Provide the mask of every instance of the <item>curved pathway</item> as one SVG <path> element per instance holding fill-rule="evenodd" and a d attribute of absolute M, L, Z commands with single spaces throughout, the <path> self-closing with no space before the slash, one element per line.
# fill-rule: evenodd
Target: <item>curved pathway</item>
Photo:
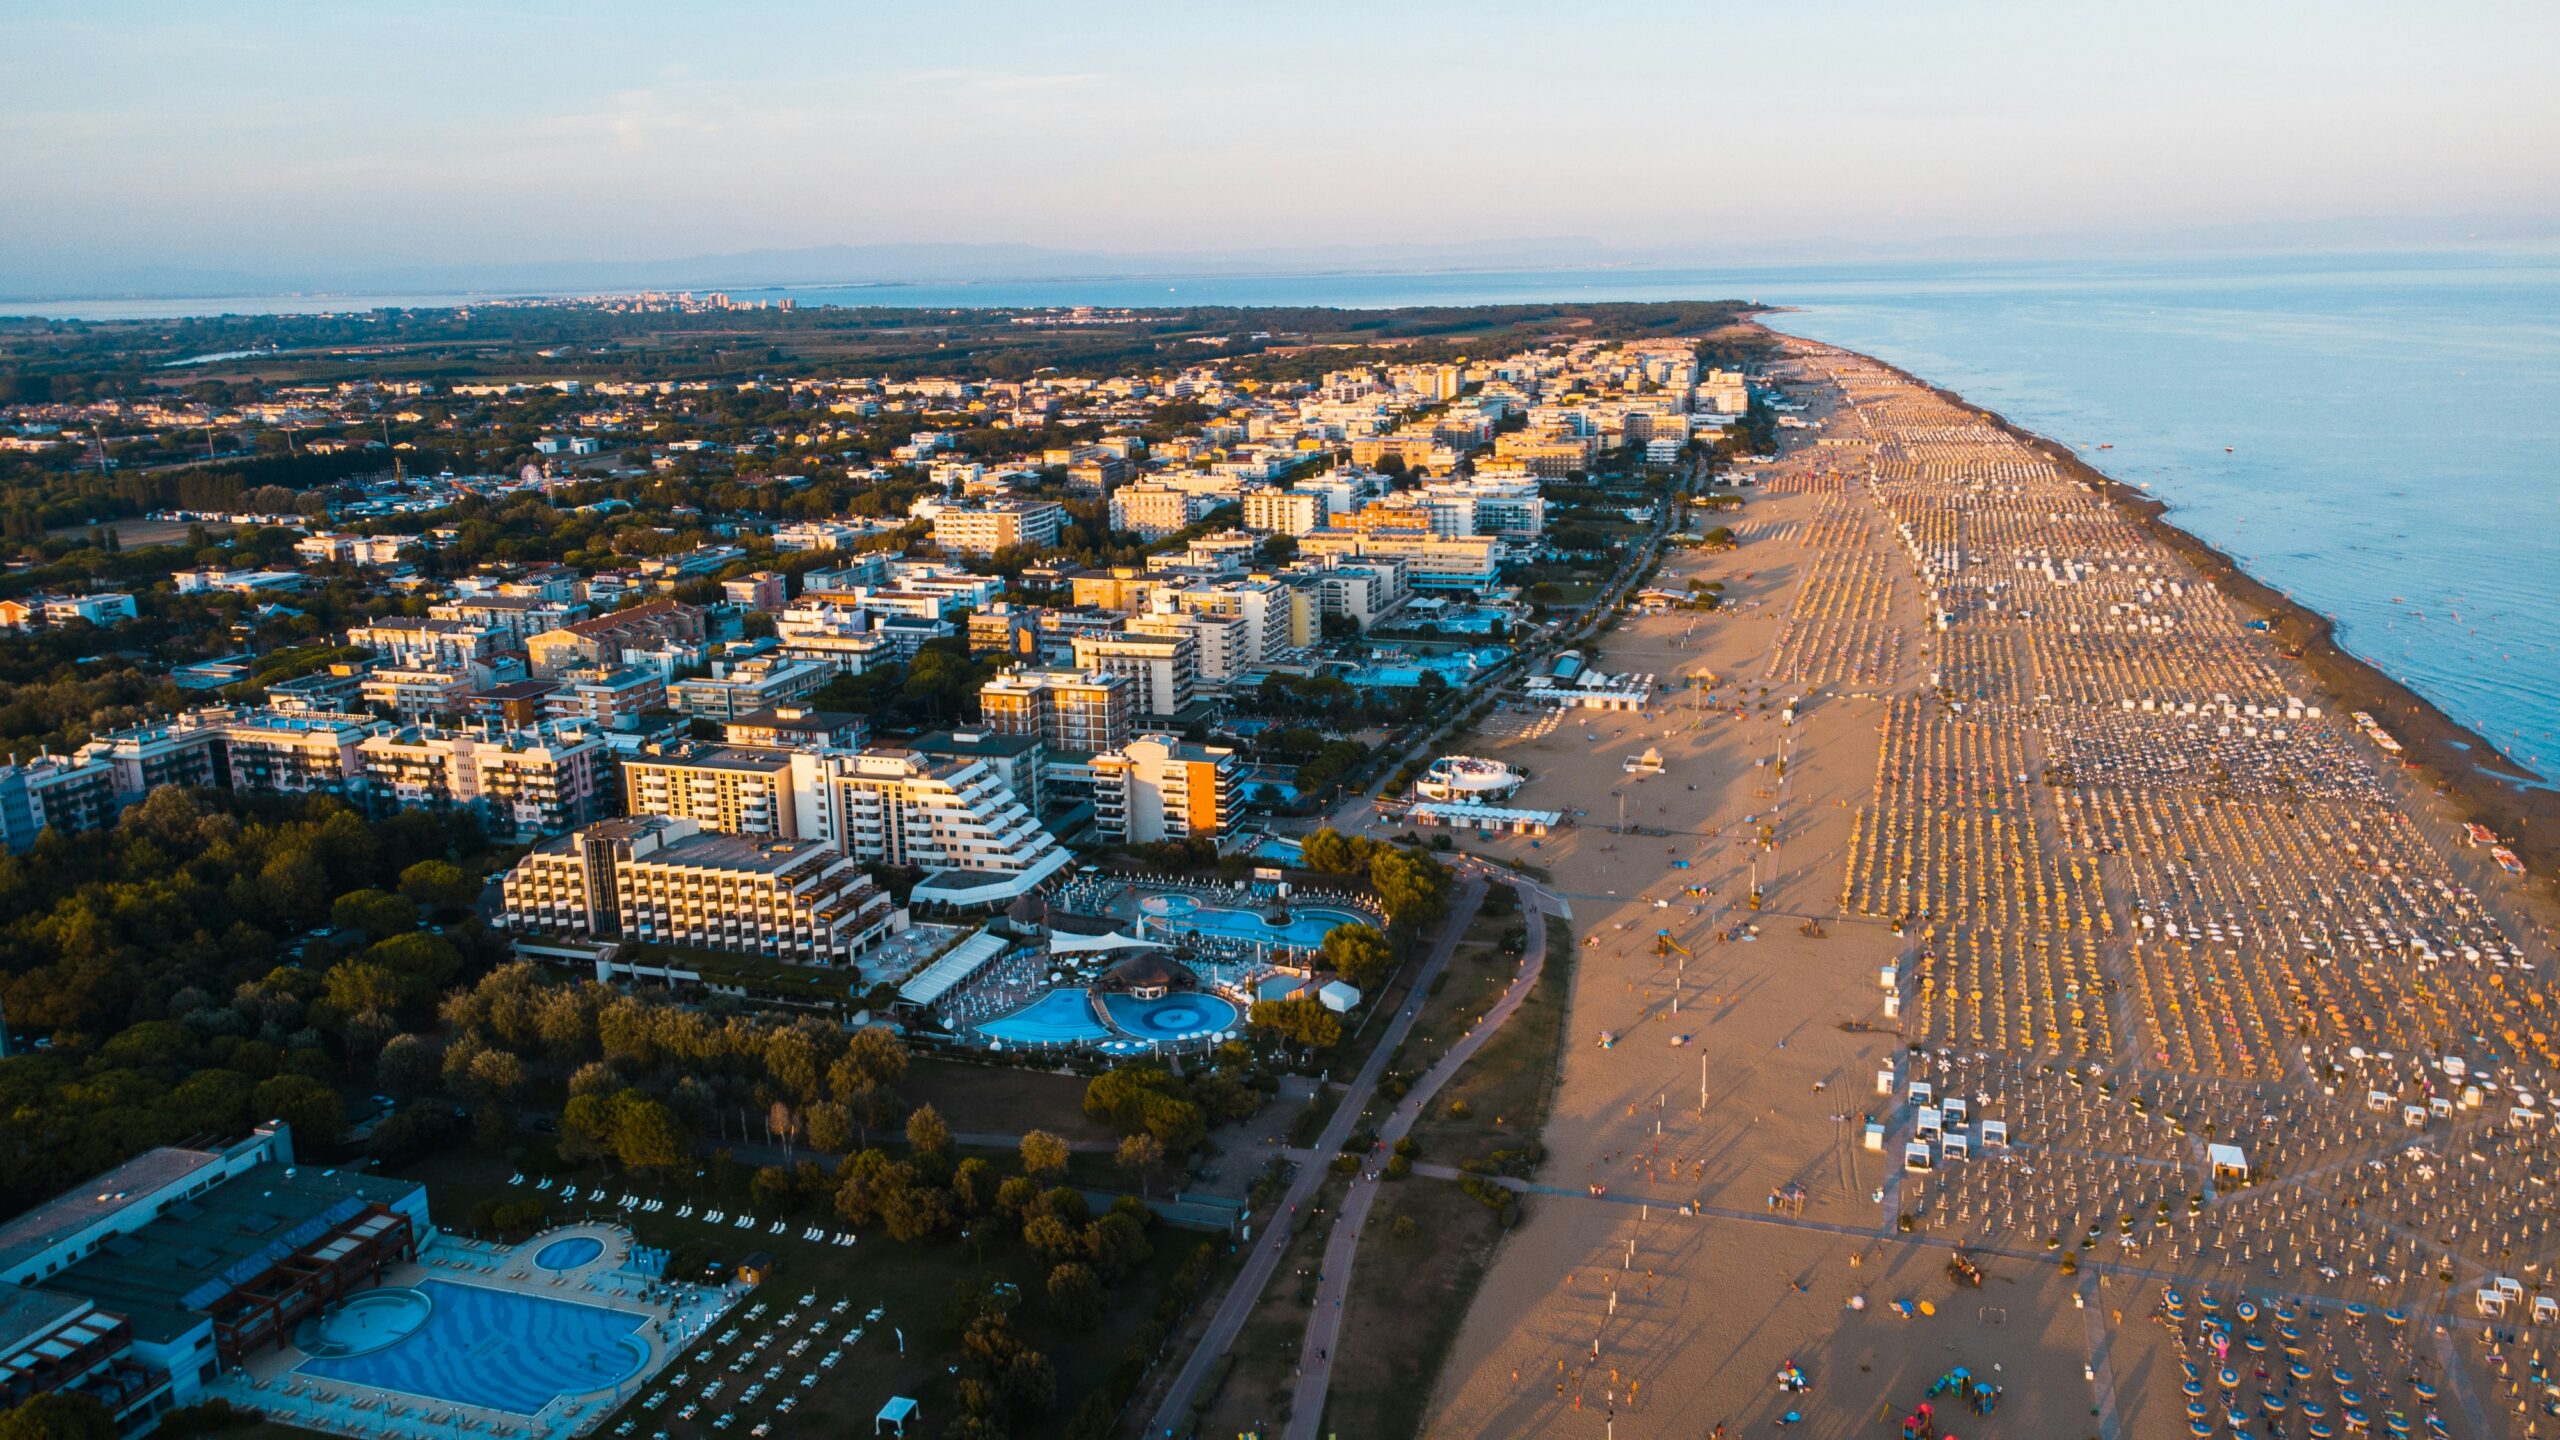
<path fill-rule="evenodd" d="M 1354 1181 L 1326 1246 L 1320 1270 L 1321 1279 L 1302 1352 L 1300 1374 L 1285 1435 L 1288 1440 L 1313 1440 L 1320 1428 L 1330 1379 L 1331 1351 L 1336 1347 L 1351 1283 L 1357 1246 L 1382 1183 L 1375 1169 L 1365 1171 Z M 1496 1034 L 1534 989 L 1542 973 L 1547 945 L 1541 892 L 1525 882 L 1517 886 L 1529 939 L 1515 980 L 1477 1022 L 1416 1083 L 1380 1128 L 1381 1147 L 1386 1154 L 1405 1137 L 1436 1095 L 1461 1070 L 1490 1036 Z"/>
<path fill-rule="evenodd" d="M 1469 868 L 1454 895 L 1438 940 L 1412 983 L 1406 1001 L 1363 1064 L 1313 1147 L 1314 1160 L 1299 1166 L 1288 1187 L 1273 1203 L 1270 1227 L 1253 1241 L 1245 1263 L 1211 1318 L 1199 1342 L 1175 1376 L 1150 1421 L 1149 1435 L 1174 1435 L 1188 1428 L 1191 1406 L 1212 1363 L 1229 1350 L 1277 1267 L 1292 1232 L 1291 1221 L 1312 1199 L 1328 1170 L 1325 1161 L 1341 1150 L 1363 1115 L 1387 1063 L 1408 1033 L 1435 978 L 1445 969 L 1484 895 L 1487 882 Z"/>

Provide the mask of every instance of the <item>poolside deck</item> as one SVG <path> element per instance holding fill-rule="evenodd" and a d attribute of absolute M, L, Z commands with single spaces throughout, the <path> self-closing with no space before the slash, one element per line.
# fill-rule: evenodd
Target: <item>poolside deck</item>
<path fill-rule="evenodd" d="M 292 1345 L 260 1352 L 204 1388 L 205 1393 L 298 1427 L 375 1440 L 429 1440 L 464 1432 L 538 1440 L 584 1434 L 610 1415 L 737 1303 L 745 1291 L 653 1281 L 624 1267 L 632 1249 L 629 1233 L 617 1226 L 591 1222 L 552 1230 L 521 1245 L 492 1244 L 439 1233 L 422 1248 L 419 1260 L 386 1270 L 379 1289 L 417 1288 L 430 1282 L 477 1288 L 503 1295 L 621 1312 L 633 1318 L 632 1329 L 616 1338 L 641 1345 L 646 1353 L 640 1365 L 610 1385 L 586 1391 L 562 1391 L 530 1413 L 397 1390 L 304 1369 L 306 1364 L 339 1369 L 345 1361 L 319 1359 Z M 577 1238 L 593 1239 L 601 1246 L 592 1260 L 554 1271 L 534 1263 L 544 1248 Z M 386 1349 L 424 1340 L 423 1332 Z M 478 1363 L 504 1363 L 491 1355 Z"/>

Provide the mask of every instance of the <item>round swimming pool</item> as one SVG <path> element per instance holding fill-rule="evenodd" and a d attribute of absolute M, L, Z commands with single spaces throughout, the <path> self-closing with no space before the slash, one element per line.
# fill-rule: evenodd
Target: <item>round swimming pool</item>
<path fill-rule="evenodd" d="M 541 1249 L 533 1259 L 538 1267 L 555 1271 L 573 1270 L 591 1262 L 603 1254 L 603 1241 L 591 1236 L 574 1236 L 552 1242 Z"/>
<path fill-rule="evenodd" d="M 295 1329 L 295 1344 L 307 1354 L 320 1358 L 349 1358 L 384 1349 L 421 1330 L 436 1309 L 432 1298 L 418 1288 L 389 1288 L 369 1291 L 350 1298 L 325 1313 L 306 1319 Z"/>
<path fill-rule="evenodd" d="M 1111 1022 L 1125 1033 L 1141 1040 L 1182 1041 L 1229 1029 L 1237 1023 L 1241 1013 L 1233 1003 L 1219 996 L 1201 993 L 1181 993 L 1147 1001 L 1124 995 L 1104 996 L 1103 1005 Z"/>
<path fill-rule="evenodd" d="M 1174 919 L 1188 917 L 1201 909 L 1198 901 L 1189 896 L 1176 893 L 1161 893 L 1148 896 L 1140 902 L 1140 910 L 1151 917 Z"/>

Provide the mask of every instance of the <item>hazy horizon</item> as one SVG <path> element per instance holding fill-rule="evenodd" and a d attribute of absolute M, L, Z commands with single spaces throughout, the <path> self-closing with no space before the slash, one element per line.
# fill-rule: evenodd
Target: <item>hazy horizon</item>
<path fill-rule="evenodd" d="M 2426 18 L 2381 5 L 2156 8 L 2128 18 L 1973 2 L 1927 11 L 1849 2 L 1821 14 L 1635 6 L 1560 15 L 1441 5 L 1218 13 L 1161 5 L 804 15 L 776 6 L 570 5 L 533 13 L 432 4 L 392 12 L 282 3 L 235 15 L 149 2 L 102 12 L 41 0 L 0 18 L 0 296 L 733 283 L 756 278 L 685 270 L 846 247 L 857 280 L 1265 267 L 1663 266 L 2513 243 L 2560 236 L 2560 94 L 2543 82 L 2560 12 L 2489 3 Z"/>

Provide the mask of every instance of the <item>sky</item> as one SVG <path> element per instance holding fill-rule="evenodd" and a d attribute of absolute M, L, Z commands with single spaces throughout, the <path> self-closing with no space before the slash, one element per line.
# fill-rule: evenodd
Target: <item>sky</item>
<path fill-rule="evenodd" d="M 1557 259 L 1810 259 L 2002 246 L 2024 253 L 2347 228 L 2441 239 L 2560 230 L 2560 4 L 2279 0 L 2240 4 L 1811 0 L 1693 3 L 1013 4 L 327 4 L 8 1 L 0 35 L 0 295 L 72 294 L 269 276 L 320 285 L 558 262 L 632 261 L 822 246 L 1021 245 L 1109 255 L 1434 256 L 1476 247 Z"/>

